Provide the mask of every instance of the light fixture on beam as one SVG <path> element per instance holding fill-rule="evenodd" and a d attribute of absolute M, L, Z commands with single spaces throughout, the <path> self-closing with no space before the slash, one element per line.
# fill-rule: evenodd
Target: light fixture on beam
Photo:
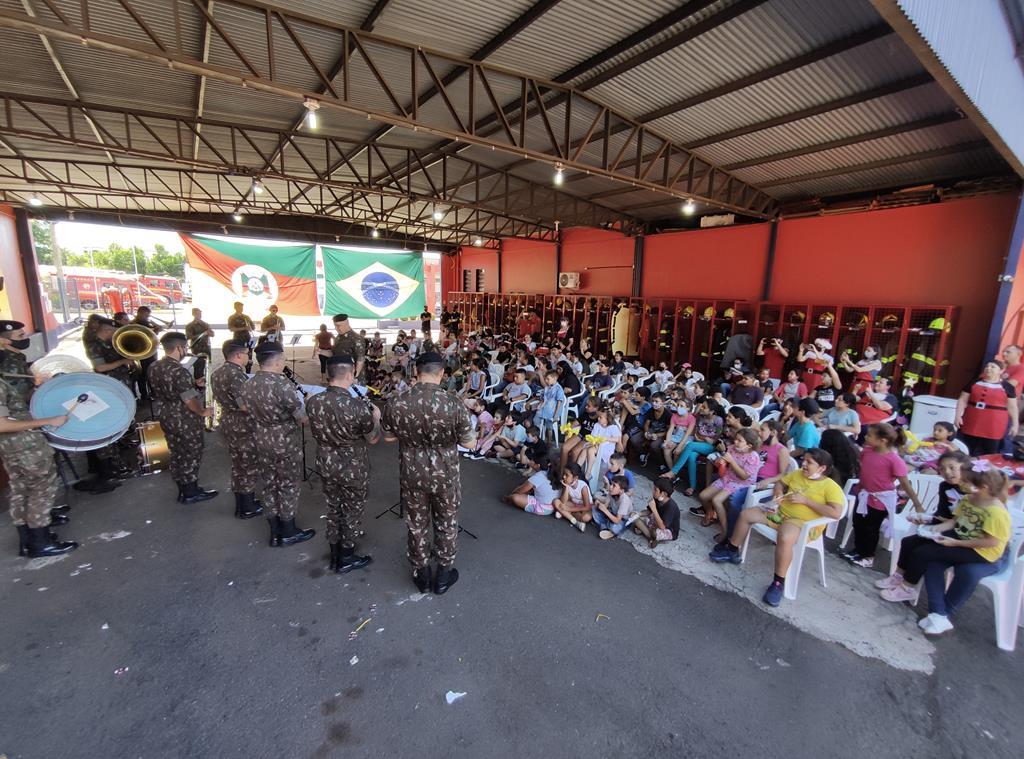
<path fill-rule="evenodd" d="M 435 222 L 439 222 L 443 220 L 445 216 L 445 212 L 439 207 L 435 205 L 433 210 L 432 217 Z"/>
<path fill-rule="evenodd" d="M 243 221 L 244 217 L 242 213 L 240 212 L 235 212 L 232 217 L 233 219 L 236 223 L 240 223 Z"/>
<path fill-rule="evenodd" d="M 560 162 L 555 163 L 555 172 L 553 178 L 553 183 L 555 186 L 559 186 L 563 185 L 565 177 L 564 176 L 564 165 Z"/>
<path fill-rule="evenodd" d="M 68 220 L 72 222 L 75 218 L 75 211 L 73 210 L 69 210 L 68 213 Z"/>
<path fill-rule="evenodd" d="M 477 247 L 482 247 L 483 245 L 483 239 L 479 237 L 478 237 L 473 240 L 473 245 Z"/>
<path fill-rule="evenodd" d="M 696 204 L 693 199 L 689 199 L 682 207 L 682 213 L 687 216 L 692 216 L 696 212 L 697 208 Z"/>
<path fill-rule="evenodd" d="M 303 104 L 307 111 L 306 118 L 307 127 L 311 130 L 316 130 L 318 127 L 318 119 L 317 112 L 320 107 L 319 101 L 311 98 L 306 98 Z"/>
<path fill-rule="evenodd" d="M 380 234 L 379 230 L 375 227 L 374 227 L 371 232 L 371 237 L 375 239 L 379 238 Z"/>
<path fill-rule="evenodd" d="M 258 195 L 263 193 L 264 189 L 263 185 L 260 179 L 254 177 L 252 184 L 252 192 Z"/>
<path fill-rule="evenodd" d="M 28 200 L 29 205 L 35 207 L 39 207 L 43 205 L 43 200 L 37 196 L 39 195 L 33 194 Z"/>

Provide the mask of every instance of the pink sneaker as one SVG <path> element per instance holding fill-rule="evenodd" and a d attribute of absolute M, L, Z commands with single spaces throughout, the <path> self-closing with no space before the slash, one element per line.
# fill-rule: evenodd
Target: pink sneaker
<path fill-rule="evenodd" d="M 892 602 L 906 602 L 913 601 L 917 598 L 918 594 L 917 590 L 907 586 L 902 582 L 895 587 L 889 588 L 882 590 L 880 595 L 884 600 Z"/>
<path fill-rule="evenodd" d="M 874 584 L 876 588 L 882 590 L 894 588 L 901 584 L 903 580 L 901 573 L 896 573 L 875 582 Z"/>

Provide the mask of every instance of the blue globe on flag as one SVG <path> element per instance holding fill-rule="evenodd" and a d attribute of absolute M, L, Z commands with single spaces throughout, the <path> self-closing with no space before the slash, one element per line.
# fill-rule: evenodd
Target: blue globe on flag
<path fill-rule="evenodd" d="M 364 300 L 369 304 L 377 308 L 386 309 L 394 304 L 400 296 L 400 286 L 395 277 L 385 271 L 375 271 L 366 275 L 361 282 L 361 290 Z"/>

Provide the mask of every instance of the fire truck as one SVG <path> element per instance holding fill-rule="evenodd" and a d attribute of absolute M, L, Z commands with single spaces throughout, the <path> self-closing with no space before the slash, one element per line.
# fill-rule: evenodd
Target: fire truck
<path fill-rule="evenodd" d="M 152 293 L 167 299 L 166 303 L 181 303 L 185 300 L 181 283 L 175 278 L 170 276 L 156 275 L 139 275 L 139 282 Z"/>
<path fill-rule="evenodd" d="M 111 314 L 121 310 L 132 314 L 141 305 L 157 308 L 165 308 L 171 303 L 170 298 L 152 289 L 133 275 L 122 272 L 73 266 L 63 267 L 67 305 L 70 311 L 88 311 L 101 310 Z M 55 311 L 61 306 L 55 267 L 47 265 L 39 265 L 40 279 Z M 176 288 L 179 296 L 175 302 L 180 302 L 180 286 Z M 152 279 L 168 279 L 177 284 L 173 277 Z"/>

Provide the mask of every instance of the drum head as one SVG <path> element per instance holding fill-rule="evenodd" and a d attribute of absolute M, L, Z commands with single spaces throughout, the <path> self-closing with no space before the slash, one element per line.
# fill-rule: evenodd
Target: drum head
<path fill-rule="evenodd" d="M 100 448 L 120 438 L 134 420 L 136 402 L 133 394 L 123 383 L 101 374 L 91 373 L 76 373 L 57 376 L 38 388 L 31 399 L 30 408 L 33 417 L 38 418 L 68 414 L 68 406 L 84 393 L 88 395 L 88 400 L 78 405 L 70 415 L 68 422 L 60 428 L 43 427 L 42 430 L 53 446 L 64 450 L 85 451 Z"/>

